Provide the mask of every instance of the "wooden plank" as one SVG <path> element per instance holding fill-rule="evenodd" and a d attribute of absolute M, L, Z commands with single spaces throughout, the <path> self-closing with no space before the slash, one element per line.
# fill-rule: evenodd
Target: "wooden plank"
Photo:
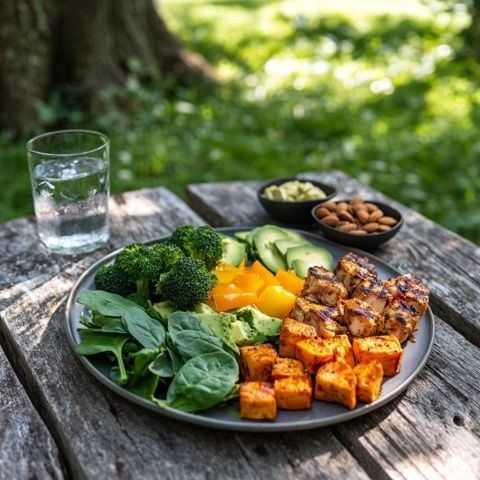
<path fill-rule="evenodd" d="M 2 349 L 0 347 L 0 383 L 1 387 L 0 402 L 0 479 L 25 479 L 29 478 L 58 479 L 64 478 L 61 456 L 53 439 L 38 413 L 34 408 L 13 370 Z"/>
<path fill-rule="evenodd" d="M 437 317 L 438 330 L 433 354 L 425 369 L 401 398 L 374 413 L 335 428 L 334 433 L 357 459 L 373 478 L 476 478 L 480 465 L 480 441 L 476 432 L 480 422 L 478 370 L 480 366 L 479 349 Z M 446 270 L 451 277 L 450 259 L 442 263 L 442 255 L 437 253 L 433 259 L 426 254 L 432 249 L 429 237 L 437 235 L 450 239 L 463 252 L 451 252 L 457 262 L 464 255 L 468 256 L 472 270 L 466 280 L 470 293 L 478 290 L 470 275 L 475 275 L 474 246 L 403 207 L 407 224 L 398 238 L 375 252 L 401 270 L 418 272 L 435 291 L 437 305 L 442 305 L 442 295 L 449 307 L 435 308 L 443 313 L 457 305 L 462 295 L 455 283 L 449 281 Z M 262 224 L 270 221 L 262 211 L 255 196 L 260 182 L 235 182 L 224 184 L 201 184 L 188 187 L 189 202 L 210 222 L 216 225 L 241 225 Z M 345 196 L 358 192 L 371 198 L 382 198 L 338 173 L 321 175 L 322 180 L 346 187 Z M 434 267 L 446 284 L 440 291 L 436 283 L 430 284 L 429 262 L 437 261 L 441 264 Z M 479 296 L 463 297 L 478 306 Z M 475 340 L 475 323 L 471 322 L 473 331 L 467 330 Z M 470 310 L 463 308 L 458 315 L 468 314 Z M 426 237 L 416 244 L 421 231 Z M 436 249 L 442 247 L 432 237 Z M 415 234 L 409 234 L 411 228 L 417 229 Z M 448 248 L 455 250 L 451 242 Z M 461 276 L 457 269 L 454 275 Z"/>
<path fill-rule="evenodd" d="M 75 258 L 57 257 L 58 268 L 33 241 L 28 248 L 20 247 L 16 255 L 9 254 L 9 244 L 23 242 L 25 237 L 33 233 L 29 222 L 21 221 L 0 228 L 0 255 L 6 252 L 7 270 L 5 278 L 4 307 L 0 312 L 0 327 L 7 340 L 18 371 L 26 378 L 47 423 L 63 453 L 70 476 L 100 479 L 107 478 L 163 478 L 188 479 L 216 477 L 277 479 L 280 471 L 283 478 L 369 478 L 358 463 L 329 430 L 320 430 L 311 435 L 299 434 L 268 436 L 243 435 L 200 428 L 171 420 L 131 404 L 102 386 L 82 367 L 67 342 L 65 330 L 65 299 L 73 283 L 89 264 L 107 251 L 134 240 L 139 241 L 167 234 L 180 224 L 199 224 L 203 221 L 183 203 L 166 190 L 159 189 L 128 193 L 116 198 L 112 205 L 113 226 L 111 245 L 92 255 Z M 28 273 L 38 262 L 42 263 L 37 276 Z M 16 269 L 20 282 L 15 285 L 15 276 L 8 273 L 9 268 Z"/>
<path fill-rule="evenodd" d="M 433 310 L 473 343 L 480 346 L 480 255 L 480 248 L 450 231 L 443 228 L 414 211 L 363 185 L 341 172 L 308 173 L 304 175 L 336 186 L 339 192 L 338 198 L 348 198 L 356 194 L 388 203 L 401 211 L 405 220 L 405 225 L 396 237 L 373 252 L 402 271 L 415 271 L 428 285 L 431 290 L 431 305 Z M 212 225 L 254 225 L 272 222 L 257 200 L 256 193 L 262 182 L 229 182 L 190 185 L 187 190 L 190 205 Z"/>

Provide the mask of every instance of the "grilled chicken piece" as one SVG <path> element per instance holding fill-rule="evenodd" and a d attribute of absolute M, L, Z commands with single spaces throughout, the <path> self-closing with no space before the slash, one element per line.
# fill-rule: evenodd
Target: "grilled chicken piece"
<path fill-rule="evenodd" d="M 344 321 L 348 329 L 351 336 L 356 337 L 365 337 L 377 335 L 376 334 L 383 329 L 383 317 L 377 312 L 373 308 L 370 304 L 361 300 L 356 298 L 352 298 L 344 302 Z"/>
<path fill-rule="evenodd" d="M 351 252 L 350 252 L 341 258 L 335 271 L 335 275 L 343 284 L 350 295 L 360 283 L 367 280 L 375 280 L 377 277 L 377 273 L 373 264 L 369 262 L 368 258 L 359 256 Z"/>
<path fill-rule="evenodd" d="M 390 292 L 383 282 L 376 280 L 370 279 L 360 283 L 354 291 L 351 298 L 357 298 L 370 304 L 378 313 L 382 313 L 391 297 Z"/>
<path fill-rule="evenodd" d="M 395 336 L 402 343 L 409 338 L 415 329 L 420 317 L 418 310 L 413 306 L 402 300 L 398 299 L 394 299 L 384 311 L 384 320 L 383 333 Z"/>
<path fill-rule="evenodd" d="M 389 288 L 393 298 L 401 299 L 409 305 L 415 307 L 421 317 L 425 312 L 428 306 L 429 300 L 429 290 L 418 278 L 411 274 L 404 274 L 389 281 Z"/>
<path fill-rule="evenodd" d="M 338 334 L 345 333 L 345 328 L 340 325 L 341 317 L 339 312 L 336 308 L 313 303 L 302 297 L 298 297 L 289 317 L 312 326 L 316 329 L 318 335 L 322 338 L 331 338 Z"/>
<path fill-rule="evenodd" d="M 309 300 L 320 304 L 334 307 L 338 305 L 340 301 L 349 297 L 345 288 L 335 275 L 324 268 L 319 266 L 316 266 L 309 268 L 307 277 L 301 295 Z"/>

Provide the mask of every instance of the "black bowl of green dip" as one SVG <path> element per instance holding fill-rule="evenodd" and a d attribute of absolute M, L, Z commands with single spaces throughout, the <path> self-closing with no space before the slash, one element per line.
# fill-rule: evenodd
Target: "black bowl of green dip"
<path fill-rule="evenodd" d="M 282 177 L 271 181 L 265 184 L 258 190 L 257 195 L 259 201 L 270 217 L 279 222 L 296 225 L 303 225 L 312 224 L 311 209 L 320 202 L 325 202 L 335 197 L 337 190 L 333 186 L 316 181 L 307 177 L 299 178 L 295 176 L 289 177 Z M 309 195 L 301 195 L 302 199 L 296 200 L 295 196 L 289 197 L 277 195 L 277 198 L 269 198 L 266 193 L 270 187 L 278 187 L 280 190 L 285 183 L 295 181 L 304 184 L 308 183 L 321 190 L 325 196 L 323 197 L 318 196 L 306 199 L 304 197 Z"/>

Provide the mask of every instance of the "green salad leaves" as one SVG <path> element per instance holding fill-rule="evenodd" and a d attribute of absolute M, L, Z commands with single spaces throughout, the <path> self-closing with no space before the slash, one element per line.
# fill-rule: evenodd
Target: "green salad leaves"
<path fill-rule="evenodd" d="M 112 361 L 112 379 L 134 393 L 163 406 L 193 412 L 209 408 L 232 397 L 235 393 L 239 375 L 236 352 L 211 331 L 208 325 L 194 314 L 178 311 L 161 320 L 149 315 L 148 310 L 116 294 L 98 290 L 82 291 L 77 300 L 90 310 L 90 318 L 83 317 L 81 321 L 84 327 L 78 330 L 84 337 L 75 350 L 80 355 L 108 354 Z M 164 398 L 158 398 L 163 387 Z"/>

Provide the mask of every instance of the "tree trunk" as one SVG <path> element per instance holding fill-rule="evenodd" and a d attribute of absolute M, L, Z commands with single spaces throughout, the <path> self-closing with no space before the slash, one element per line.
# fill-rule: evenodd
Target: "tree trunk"
<path fill-rule="evenodd" d="M 168 30 L 150 0 L 0 0 L 0 128 L 12 129 L 19 134 L 27 133 L 36 123 L 36 102 L 46 100 L 53 89 L 67 85 L 74 88 L 87 111 L 94 111 L 101 103 L 99 94 L 106 86 L 123 84 L 129 72 L 128 61 L 132 58 L 138 59 L 153 72 L 172 72 L 183 82 L 210 74 L 209 67 L 203 59 L 187 51 Z"/>

